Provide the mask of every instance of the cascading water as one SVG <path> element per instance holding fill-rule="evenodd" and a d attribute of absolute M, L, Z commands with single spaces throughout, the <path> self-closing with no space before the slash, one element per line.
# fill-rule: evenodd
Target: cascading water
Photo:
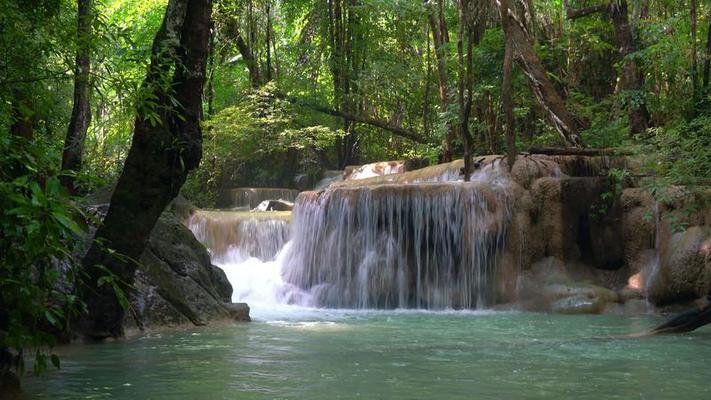
<path fill-rule="evenodd" d="M 270 213 L 263 215 L 259 213 L 220 211 L 207 211 L 199 210 L 192 214 L 188 221 L 188 226 L 198 240 L 208 248 L 213 262 L 218 263 L 241 261 L 252 257 L 264 261 L 274 260 L 277 254 L 284 246 L 288 239 L 288 214 Z"/>
<path fill-rule="evenodd" d="M 311 305 L 344 308 L 482 308 L 490 301 L 492 272 L 497 251 L 502 245 L 509 215 L 503 192 L 496 192 L 490 186 L 474 183 L 444 183 L 440 184 L 413 184 L 334 188 L 319 194 L 301 195 L 295 212 L 291 243 L 283 270 L 286 281 L 311 293 Z"/>
<path fill-rule="evenodd" d="M 253 307 L 273 307 L 286 304 L 338 308 L 482 308 L 491 304 L 496 256 L 503 247 L 511 212 L 509 196 L 498 162 L 484 165 L 470 182 L 452 181 L 460 178 L 452 170 L 416 183 L 369 185 L 336 185 L 322 191 L 302 193 L 297 199 L 287 243 L 286 221 L 270 217 L 271 213 L 197 212 L 190 221 L 190 228 L 209 249 L 216 264 L 225 270 L 234 288 L 233 301 L 246 301 Z"/>
<path fill-rule="evenodd" d="M 198 240 L 208 248 L 213 263 L 223 269 L 233 287 L 232 301 L 237 302 L 248 302 L 251 306 L 273 307 L 278 305 L 298 302 L 291 297 L 300 292 L 282 280 L 281 267 L 284 263 L 282 250 L 288 247 L 287 243 L 289 232 L 289 213 L 267 212 L 204 211 L 199 209 L 188 219 L 188 226 Z"/>

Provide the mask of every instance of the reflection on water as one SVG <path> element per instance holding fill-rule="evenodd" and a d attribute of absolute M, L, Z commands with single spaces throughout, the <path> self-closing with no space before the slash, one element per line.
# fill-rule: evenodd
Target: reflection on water
<path fill-rule="evenodd" d="M 387 311 L 347 311 L 292 308 L 258 313 L 259 321 L 222 328 L 196 328 L 192 330 L 156 333 L 122 342 L 59 348 L 63 370 L 25 381 L 32 398 L 67 399 L 446 399 L 711 399 L 711 372 L 706 361 L 711 359 L 711 331 L 705 328 L 694 334 L 631 339 L 624 336 L 660 322 L 654 317 L 564 316 L 519 313 Z"/>

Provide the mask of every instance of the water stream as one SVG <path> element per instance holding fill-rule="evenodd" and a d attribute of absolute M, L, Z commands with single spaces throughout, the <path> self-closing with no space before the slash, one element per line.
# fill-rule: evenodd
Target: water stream
<path fill-rule="evenodd" d="M 171 400 L 218 399 L 525 399 L 668 399 L 703 400 L 711 398 L 710 373 L 707 362 L 711 357 L 711 331 L 705 330 L 686 335 L 630 339 L 619 337 L 659 323 L 660 317 L 566 316 L 525 313 L 319 310 L 294 307 L 259 311 L 257 321 L 220 328 L 208 327 L 152 334 L 120 342 L 59 348 L 63 369 L 26 381 L 26 388 L 36 399 L 138 399 Z"/>
<path fill-rule="evenodd" d="M 505 185 L 496 182 L 454 183 L 454 174 L 416 185 L 391 185 L 369 188 L 338 187 L 319 194 L 301 195 L 292 220 L 279 213 L 200 211 L 188 223 L 198 239 L 208 246 L 214 263 L 223 268 L 234 288 L 233 301 L 250 303 L 253 323 L 158 332 L 114 343 L 61 347 L 62 369 L 25 381 L 30 398 L 45 399 L 397 399 L 711 399 L 711 372 L 706 361 L 711 359 L 711 330 L 702 330 L 688 335 L 633 338 L 627 336 L 660 323 L 662 316 L 567 316 L 527 313 L 481 311 L 489 304 L 492 273 L 510 218 L 510 204 Z"/>

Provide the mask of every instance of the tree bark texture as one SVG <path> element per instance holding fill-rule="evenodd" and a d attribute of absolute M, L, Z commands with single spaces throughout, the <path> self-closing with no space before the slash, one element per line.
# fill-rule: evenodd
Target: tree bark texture
<path fill-rule="evenodd" d="M 154 224 L 167 205 L 178 193 L 189 171 L 197 167 L 201 158 L 201 132 L 199 123 L 202 110 L 202 94 L 204 82 L 210 29 L 211 0 L 169 0 L 163 22 L 154 40 L 151 61 L 142 89 L 156 99 L 157 106 L 150 110 L 140 109 L 134 124 L 133 142 L 126 159 L 123 171 L 115 188 L 107 215 L 96 233 L 94 242 L 82 262 L 89 278 L 84 291 L 89 314 L 80 328 L 87 337 L 99 339 L 121 335 L 124 310 L 120 305 L 112 287 L 107 284 L 99 285 L 99 279 L 107 274 L 102 267 L 112 272 L 123 289 L 128 291 L 136 269 L 135 262 L 143 252 Z"/>
<path fill-rule="evenodd" d="M 80 172 L 82 165 L 82 159 L 86 135 L 91 121 L 90 94 L 90 65 L 93 4 L 93 0 L 78 0 L 77 23 L 77 49 L 74 75 L 74 93 L 72 114 L 65 140 L 62 159 L 62 170 L 73 173 Z M 70 174 L 61 177 L 62 183 L 70 192 L 75 192 L 74 177 Z"/>

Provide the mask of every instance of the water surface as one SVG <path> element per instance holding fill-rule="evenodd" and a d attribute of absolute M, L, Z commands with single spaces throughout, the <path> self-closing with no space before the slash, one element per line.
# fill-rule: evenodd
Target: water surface
<path fill-rule="evenodd" d="M 218 328 L 207 327 L 151 334 L 122 342 L 61 348 L 62 369 L 25 382 L 31 398 L 74 399 L 500 399 L 711 399 L 711 328 L 684 335 L 636 338 L 623 338 L 627 334 L 640 331 L 659 322 L 659 317 L 565 316 L 524 313 L 427 312 L 411 311 L 334 311 L 286 308 L 258 315 L 255 322 Z"/>

